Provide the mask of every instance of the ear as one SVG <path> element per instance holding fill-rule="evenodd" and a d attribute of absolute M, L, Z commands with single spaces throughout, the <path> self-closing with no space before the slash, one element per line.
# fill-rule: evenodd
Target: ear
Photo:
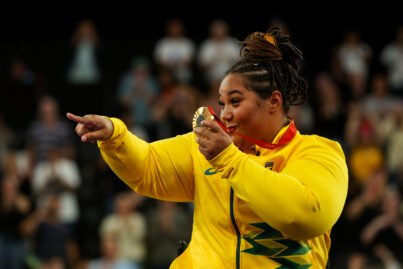
<path fill-rule="evenodd" d="M 266 104 L 269 109 L 270 112 L 273 113 L 281 109 L 282 111 L 283 107 L 283 104 L 282 95 L 280 91 L 276 90 L 274 90 L 271 95 L 266 101 Z"/>

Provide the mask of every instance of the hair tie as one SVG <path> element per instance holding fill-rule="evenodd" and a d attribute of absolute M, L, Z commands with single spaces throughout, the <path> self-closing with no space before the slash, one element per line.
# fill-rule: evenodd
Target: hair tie
<path fill-rule="evenodd" d="M 275 37 L 269 34 L 270 33 L 265 33 L 267 34 L 263 34 L 265 35 L 263 36 L 266 41 L 272 45 L 277 47 L 277 43 Z"/>

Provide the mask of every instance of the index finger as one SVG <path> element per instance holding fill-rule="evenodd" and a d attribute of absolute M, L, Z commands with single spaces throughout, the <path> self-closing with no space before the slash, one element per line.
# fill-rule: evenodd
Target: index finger
<path fill-rule="evenodd" d="M 218 125 L 218 123 L 213 120 L 205 120 L 201 122 L 201 124 L 204 128 L 205 127 L 209 128 L 210 131 L 216 133 L 220 131 L 218 130 L 222 128 Z"/>
<path fill-rule="evenodd" d="M 71 113 L 67 113 L 66 115 L 68 119 L 69 119 L 77 123 L 87 124 L 92 122 L 90 120 L 80 116 L 75 115 Z"/>

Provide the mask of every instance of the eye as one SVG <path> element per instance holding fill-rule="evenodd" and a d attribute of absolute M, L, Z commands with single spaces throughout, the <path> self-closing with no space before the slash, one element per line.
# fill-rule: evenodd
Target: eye
<path fill-rule="evenodd" d="M 224 103 L 222 101 L 218 101 L 218 105 L 222 107 L 223 105 L 224 107 Z"/>
<path fill-rule="evenodd" d="M 240 102 L 241 100 L 237 98 L 234 98 L 230 99 L 230 101 L 232 104 L 236 104 Z"/>

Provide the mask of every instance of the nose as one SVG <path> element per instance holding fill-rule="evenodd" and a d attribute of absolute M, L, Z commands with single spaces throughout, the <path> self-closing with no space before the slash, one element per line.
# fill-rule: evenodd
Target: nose
<path fill-rule="evenodd" d="M 223 123 L 227 123 L 231 121 L 233 118 L 233 112 L 229 106 L 226 106 L 221 110 L 220 119 Z"/>

